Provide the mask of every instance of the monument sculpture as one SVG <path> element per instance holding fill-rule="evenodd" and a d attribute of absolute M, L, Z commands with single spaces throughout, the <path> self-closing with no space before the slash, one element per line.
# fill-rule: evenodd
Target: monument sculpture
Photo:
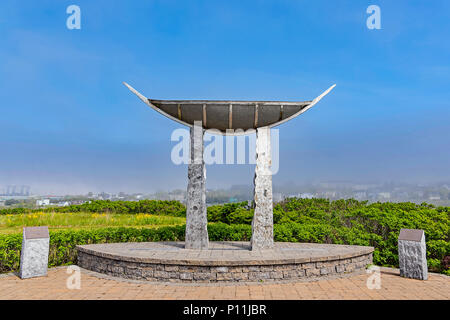
<path fill-rule="evenodd" d="M 173 100 L 160 100 L 148 99 L 130 86 L 124 84 L 144 102 L 156 111 L 177 122 L 190 127 L 190 153 L 188 167 L 188 176 L 185 241 L 163 242 L 138 242 L 94 244 L 77 246 L 77 265 L 86 269 L 118 277 L 139 280 L 169 282 L 206 282 L 210 283 L 251 281 L 249 282 L 307 279 L 315 279 L 322 276 L 341 275 L 353 272 L 363 272 L 366 266 L 373 261 L 373 247 L 326 244 L 274 242 L 271 158 L 271 128 L 296 117 L 312 107 L 334 88 L 334 85 L 314 100 L 301 102 L 261 101 Z M 233 135 L 256 133 L 256 163 L 254 181 L 254 212 L 250 242 L 224 241 L 212 241 L 208 238 L 206 202 L 206 173 L 203 155 L 203 138 L 206 130 L 217 129 L 212 134 Z"/>
<path fill-rule="evenodd" d="M 177 122 L 190 127 L 191 147 L 190 162 L 188 166 L 188 179 L 186 224 L 185 247 L 191 249 L 208 249 L 208 241 L 206 203 L 206 170 L 203 158 L 203 137 L 205 130 L 215 129 L 222 134 L 230 135 L 256 133 L 256 163 L 254 183 L 254 217 L 252 223 L 252 233 L 251 244 L 252 250 L 273 249 L 273 211 L 271 161 L 271 148 L 270 129 L 294 118 L 305 112 L 316 104 L 336 86 L 334 85 L 313 100 L 297 102 L 277 101 L 238 101 L 216 100 L 159 100 L 149 99 L 137 91 L 128 84 L 123 83 L 145 103 L 156 111 Z"/>

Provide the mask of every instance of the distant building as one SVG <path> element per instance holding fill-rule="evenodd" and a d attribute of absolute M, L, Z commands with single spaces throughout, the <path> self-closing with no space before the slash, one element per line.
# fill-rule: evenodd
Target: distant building
<path fill-rule="evenodd" d="M 173 200 L 183 202 L 185 201 L 185 195 L 183 194 L 169 194 L 169 200 Z"/>
<path fill-rule="evenodd" d="M 368 197 L 367 196 L 366 192 L 357 192 L 354 194 L 354 198 L 357 200 L 364 200 Z"/>
<path fill-rule="evenodd" d="M 99 194 L 98 193 L 98 198 L 101 200 L 106 200 L 111 199 L 111 195 L 107 193 L 103 192 Z"/>
<path fill-rule="evenodd" d="M 282 194 L 280 193 L 274 193 L 273 196 L 273 202 L 280 202 L 284 200 L 284 198 Z"/>
<path fill-rule="evenodd" d="M 375 184 L 358 184 L 351 186 L 351 188 L 356 191 L 366 191 L 372 188 L 376 188 L 378 186 Z"/>
<path fill-rule="evenodd" d="M 438 194 L 432 194 L 427 198 L 430 200 L 441 200 L 441 196 Z"/>
<path fill-rule="evenodd" d="M 37 200 L 36 203 L 37 206 L 43 206 L 50 205 L 50 199 L 43 199 L 41 200 Z"/>
<path fill-rule="evenodd" d="M 81 205 L 87 202 L 88 201 L 82 200 L 72 200 L 74 201 L 70 201 L 69 204 L 70 205 Z"/>
<path fill-rule="evenodd" d="M 335 191 L 327 191 L 323 193 L 324 197 L 330 199 L 335 198 L 337 196 L 337 192 Z"/>
<path fill-rule="evenodd" d="M 9 185 L 11 186 L 7 186 L 1 193 L 0 191 L 0 196 L 17 196 L 26 197 L 30 196 L 30 187 L 28 186 L 23 186 Z"/>
<path fill-rule="evenodd" d="M 391 196 L 390 192 L 380 192 L 379 194 L 378 192 L 378 197 L 382 199 L 390 199 L 391 197 Z"/>

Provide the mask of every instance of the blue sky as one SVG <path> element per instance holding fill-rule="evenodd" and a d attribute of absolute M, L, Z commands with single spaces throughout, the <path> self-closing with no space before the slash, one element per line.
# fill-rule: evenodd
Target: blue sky
<path fill-rule="evenodd" d="M 305 100 L 314 98 L 335 82 L 337 88 L 315 107 L 296 119 L 280 126 L 280 170 L 274 178 L 274 184 L 332 180 L 417 182 L 425 183 L 450 179 L 450 89 L 450 1 L 344 1 L 150 1 L 23 1 L 1 0 L 0 5 L 0 189 L 9 184 L 28 184 L 37 193 L 81 193 L 89 191 L 111 191 L 146 192 L 186 187 L 187 167 L 171 164 L 171 132 L 181 126 L 149 109 L 121 84 L 124 80 L 149 97 L 164 99 L 216 99 Z M 253 165 L 213 165 L 208 167 L 208 187 L 213 188 L 252 183 Z M 366 7 L 376 3 L 381 9 L 382 30 L 368 30 Z M 68 30 L 66 7 L 76 3 L 81 9 L 81 30 Z"/>

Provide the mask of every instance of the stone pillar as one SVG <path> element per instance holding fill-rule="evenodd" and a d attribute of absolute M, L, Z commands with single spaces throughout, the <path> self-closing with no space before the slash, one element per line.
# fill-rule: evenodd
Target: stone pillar
<path fill-rule="evenodd" d="M 423 230 L 413 229 L 401 229 L 398 240 L 398 251 L 400 272 L 400 276 L 415 279 L 424 280 L 428 280 L 428 272 L 426 254 L 426 250 L 425 235 Z"/>
<path fill-rule="evenodd" d="M 206 169 L 203 157 L 203 136 L 204 132 L 201 121 L 196 121 L 190 131 L 190 162 L 188 166 L 188 178 L 187 197 L 185 245 L 185 249 L 208 249 L 208 243 L 209 243 L 207 227 L 206 192 Z"/>
<path fill-rule="evenodd" d="M 273 208 L 272 185 L 271 162 L 271 147 L 270 128 L 267 127 L 257 128 L 256 137 L 256 164 L 254 182 L 254 215 L 252 223 L 252 231 L 251 244 L 252 250 L 256 250 L 269 249 L 273 248 L 274 243 L 273 238 Z"/>
<path fill-rule="evenodd" d="M 43 226 L 39 227 L 23 227 L 23 238 L 21 251 L 20 270 L 19 276 L 23 279 L 35 277 L 46 276 L 47 274 L 49 250 L 49 234 L 47 226 Z"/>

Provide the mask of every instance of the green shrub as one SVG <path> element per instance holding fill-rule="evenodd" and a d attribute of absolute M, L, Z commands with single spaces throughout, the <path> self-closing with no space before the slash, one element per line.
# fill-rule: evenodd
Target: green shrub
<path fill-rule="evenodd" d="M 213 224 L 208 224 L 208 233 L 210 241 L 250 241 L 251 237 L 251 226 L 247 225 L 230 225 L 222 223 L 217 223 Z"/>
<path fill-rule="evenodd" d="M 50 240 L 49 263 L 50 267 L 54 266 L 67 265 L 75 263 L 77 254 L 75 249 L 77 245 L 101 243 L 136 242 L 171 241 L 184 241 L 185 231 L 185 225 L 180 226 L 175 226 L 155 228 L 108 228 L 89 230 L 78 230 L 50 231 Z M 0 273 L 12 271 L 16 271 L 19 269 L 22 238 L 22 234 L 13 234 L 9 235 L 0 235 Z M 251 236 L 251 227 L 247 225 L 228 225 L 221 223 L 208 225 L 209 236 L 211 241 L 249 241 Z"/>
<path fill-rule="evenodd" d="M 186 209 L 184 205 L 178 201 L 149 200 L 131 201 L 121 201 L 99 200 L 95 200 L 79 205 L 72 205 L 64 207 L 53 207 L 41 209 L 28 209 L 24 208 L 4 209 L 0 209 L 0 214 L 6 215 L 7 214 L 18 214 L 38 212 L 60 212 L 64 213 L 71 212 L 81 212 L 104 213 L 115 213 L 119 214 L 121 213 L 132 214 L 145 213 L 158 215 L 185 216 Z"/>
<path fill-rule="evenodd" d="M 171 226 L 169 227 L 162 227 L 155 229 L 121 228 L 108 228 L 89 230 L 81 230 L 73 231 L 69 230 L 59 231 L 50 231 L 50 239 L 49 266 L 56 266 L 76 263 L 76 252 L 75 247 L 78 245 L 100 243 L 129 242 L 158 241 L 180 241 L 184 240 L 185 226 Z M 11 235 L 0 235 L 0 272 L 17 271 L 19 267 L 22 238 L 22 234 L 13 234 Z"/>
<path fill-rule="evenodd" d="M 444 258 L 450 254 L 449 228 L 450 224 L 450 207 L 435 207 L 429 204 L 399 203 L 374 203 L 370 204 L 366 201 L 357 201 L 353 199 L 332 201 L 325 199 L 304 199 L 290 198 L 275 205 L 273 210 L 274 228 L 274 236 L 276 241 L 329 243 L 374 246 L 374 264 L 398 267 L 397 239 L 401 228 L 424 229 L 426 237 L 428 265 L 431 271 L 446 273 L 448 269 L 442 262 Z M 245 208 L 246 203 L 211 206 L 208 210 L 208 220 L 228 224 L 241 223 L 250 225 L 254 210 Z"/>
<path fill-rule="evenodd" d="M 450 207 L 435 207 L 429 204 L 399 203 L 376 203 L 370 204 L 366 201 L 346 200 L 330 201 L 326 199 L 301 199 L 291 198 L 274 206 L 274 241 L 325 243 L 374 246 L 374 263 L 378 265 L 398 267 L 398 253 L 397 240 L 401 228 L 424 229 L 426 238 L 428 266 L 430 271 L 450 274 L 447 264 L 443 263 L 445 257 L 450 255 Z M 121 228 L 109 228 L 94 230 L 66 231 L 51 231 L 50 266 L 73 263 L 76 259 L 75 246 L 79 244 L 110 242 L 143 241 L 182 241 L 184 237 L 184 226 L 172 226 L 153 229 Z M 209 224 L 208 230 L 211 241 L 249 241 L 251 237 L 251 222 L 254 210 L 246 208 L 247 202 L 222 205 L 210 206 L 207 211 Z M 177 201 L 158 201 L 144 200 L 137 202 L 115 202 L 101 201 L 74 207 L 55 208 L 59 210 L 97 212 L 148 213 L 181 216 L 185 215 L 185 207 Z M 18 269 L 21 235 L 0 235 L 0 273 Z"/>
<path fill-rule="evenodd" d="M 208 222 L 221 222 L 229 224 L 234 223 L 240 224 L 243 223 L 251 223 L 253 212 L 244 208 L 247 204 L 247 202 L 242 202 L 240 203 L 233 203 L 221 205 L 215 205 L 207 207 L 207 212 Z"/>

